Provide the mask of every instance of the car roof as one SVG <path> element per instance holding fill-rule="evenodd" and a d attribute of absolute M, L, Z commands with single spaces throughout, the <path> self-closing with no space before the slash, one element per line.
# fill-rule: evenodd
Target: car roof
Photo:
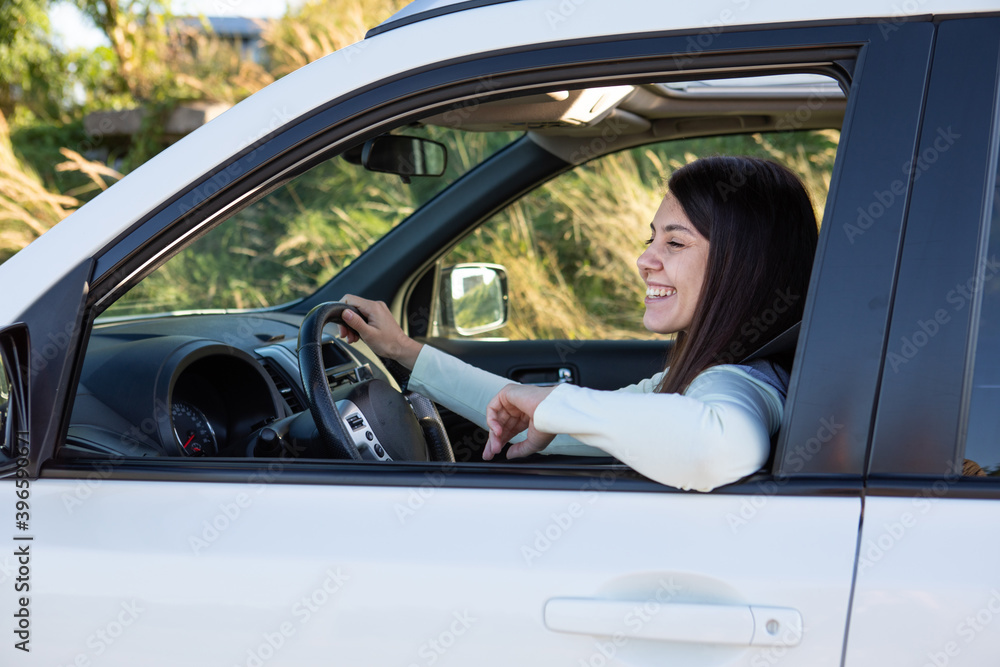
<path fill-rule="evenodd" d="M 837 3 L 810 1 L 790 2 L 786 1 L 754 2 L 747 0 L 730 0 L 710 9 L 717 15 L 713 22 L 685 23 L 683 19 L 684 6 L 698 3 L 675 4 L 670 6 L 672 29 L 703 28 L 715 25 L 749 25 L 776 22 L 787 22 L 837 20 L 861 17 L 898 19 L 910 16 L 963 13 L 997 9 L 996 0 L 845 0 Z M 368 38 L 405 26 L 447 14 L 469 11 L 487 6 L 512 2 L 524 4 L 531 3 L 538 6 L 538 14 L 554 26 L 561 19 L 567 19 L 586 4 L 601 4 L 582 0 L 432 0 L 414 0 L 366 34 Z M 647 8 L 651 15 L 664 10 L 663 0 L 650 0 Z"/>

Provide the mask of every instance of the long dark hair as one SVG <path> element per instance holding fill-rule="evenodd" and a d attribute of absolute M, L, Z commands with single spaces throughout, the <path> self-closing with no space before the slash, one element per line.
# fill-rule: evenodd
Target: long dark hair
<path fill-rule="evenodd" d="M 742 156 L 719 156 L 699 159 L 674 171 L 667 186 L 697 230 L 709 241 L 709 257 L 701 294 L 688 332 L 680 332 L 670 354 L 667 372 L 657 391 L 667 393 L 682 393 L 698 373 L 716 364 L 736 363 L 801 319 L 818 237 L 816 220 L 808 194 L 797 176 L 787 168 L 768 160 Z M 790 365 L 791 359 L 780 359 L 779 363 Z"/>

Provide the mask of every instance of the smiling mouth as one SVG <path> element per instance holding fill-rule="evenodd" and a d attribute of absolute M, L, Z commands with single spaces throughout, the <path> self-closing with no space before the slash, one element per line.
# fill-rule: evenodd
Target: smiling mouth
<path fill-rule="evenodd" d="M 661 298 L 671 296 L 676 294 L 676 289 L 663 287 L 647 287 L 646 294 L 646 298 Z"/>

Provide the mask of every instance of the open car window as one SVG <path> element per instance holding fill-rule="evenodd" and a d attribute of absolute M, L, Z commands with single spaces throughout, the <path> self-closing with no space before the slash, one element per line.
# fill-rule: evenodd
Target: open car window
<path fill-rule="evenodd" d="M 234 310 L 268 308 L 292 303 L 312 294 L 417 209 L 467 171 L 519 135 L 513 132 L 470 136 L 439 126 L 406 127 L 398 133 L 441 142 L 447 149 L 448 159 L 441 176 L 405 178 L 395 174 L 370 170 L 354 162 L 361 150 L 329 159 L 249 205 L 194 242 L 104 311 L 102 319 L 184 311 Z"/>
<path fill-rule="evenodd" d="M 820 220 L 838 145 L 845 96 L 833 78 L 798 74 L 751 79 L 593 86 L 459 104 L 394 129 L 376 139 L 439 141 L 448 153 L 442 176 L 415 176 L 378 165 L 374 138 L 332 156 L 303 161 L 310 167 L 274 186 L 201 235 L 102 312 L 90 334 L 63 456 L 340 458 L 317 435 L 298 338 L 302 317 L 323 293 L 327 302 L 349 292 L 371 297 L 362 285 L 396 285 L 394 293 L 374 295 L 390 303 L 411 334 L 425 339 L 539 343 L 554 339 L 595 339 L 622 344 L 596 355 L 573 348 L 574 361 L 537 373 L 516 358 L 526 349 L 480 348 L 465 360 L 516 380 L 535 383 L 570 382 L 601 389 L 622 387 L 661 370 L 667 341 L 642 329 L 642 293 L 635 265 L 669 172 L 699 157 L 717 154 L 756 155 L 783 163 L 803 177 Z M 348 421 L 345 430 L 370 460 L 435 460 L 432 454 L 392 445 L 413 435 L 391 430 L 381 435 L 353 410 L 366 401 L 352 393 L 373 378 L 397 389 L 402 378 L 364 346 L 334 341 L 335 327 L 327 326 L 316 361 Z M 442 423 L 464 461 L 480 461 L 484 433 L 445 409 Z M 530 182 L 523 174 L 542 161 L 548 165 Z M 481 364 L 480 352 L 501 363 L 499 368 Z M 579 463 L 607 463 L 606 458 L 580 457 Z M 424 331 L 414 330 L 414 314 L 425 321 Z M 411 273 L 399 272 L 403 259 L 415 266 Z M 405 409 L 380 421 L 393 425 Z"/>

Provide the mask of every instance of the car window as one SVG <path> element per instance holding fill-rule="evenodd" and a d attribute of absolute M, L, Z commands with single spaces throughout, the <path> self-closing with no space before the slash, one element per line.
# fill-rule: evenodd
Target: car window
<path fill-rule="evenodd" d="M 995 179 L 988 239 L 980 263 L 975 272 L 965 284 L 956 285 L 947 295 L 947 308 L 938 311 L 936 319 L 925 323 L 926 330 L 914 333 L 912 344 L 920 344 L 919 335 L 933 336 L 935 327 L 945 323 L 952 317 L 962 317 L 965 310 L 981 299 L 968 422 L 968 429 L 965 444 L 965 474 L 983 474 L 1000 477 L 1000 412 L 996 408 L 1000 398 L 1000 170 Z"/>
<path fill-rule="evenodd" d="M 297 343 L 306 306 L 258 312 L 304 298 L 332 300 L 347 292 L 370 296 L 359 283 L 384 274 L 402 291 L 408 276 L 441 277 L 429 268 L 473 264 L 450 271 L 452 292 L 465 335 L 516 338 L 643 339 L 641 284 L 635 265 L 670 172 L 700 156 L 748 154 L 785 163 L 804 178 L 821 219 L 838 144 L 843 95 L 834 83 L 837 98 L 807 130 L 749 134 L 744 123 L 783 128 L 777 119 L 811 109 L 801 90 L 791 100 L 770 91 L 745 93 L 776 113 L 767 117 L 747 113 L 744 98 L 705 101 L 686 89 L 655 84 L 608 86 L 598 86 L 456 104 L 394 129 L 391 133 L 439 140 L 449 148 L 445 178 L 420 180 L 364 169 L 350 152 L 300 163 L 304 171 L 238 209 L 146 277 L 102 313 L 89 337 L 62 457 L 117 456 L 185 456 L 330 458 L 324 441 L 317 440 L 303 374 L 319 366 L 338 397 L 371 388 L 368 379 L 388 380 L 392 370 L 360 347 L 326 341 L 316 362 L 302 362 Z M 612 103 L 650 114 L 625 126 L 629 149 L 592 160 L 563 173 L 573 158 L 566 151 L 595 143 L 594 134 L 572 134 L 582 124 L 593 133 L 610 126 Z M 612 373 L 597 374 L 583 351 L 570 363 L 572 379 L 586 386 L 625 385 L 634 380 L 618 373 L 662 361 L 662 345 L 646 345 Z M 419 441 L 396 433 L 376 434 L 355 445 L 377 459 L 420 460 L 382 445 Z M 478 456 L 483 444 L 473 423 L 446 416 L 440 422 L 454 441 Z M 681 100 L 704 105 L 706 117 L 686 132 L 672 107 Z M 503 317 L 494 306 L 496 292 L 506 293 L 515 312 L 499 334 L 490 324 Z M 510 286 L 499 289 L 490 267 L 504 268 Z M 511 163 L 528 176 L 522 185 L 513 175 Z M 665 135 L 652 131 L 658 121 L 667 121 Z M 665 142 L 656 137 L 708 135 Z M 362 438 L 361 421 L 347 424 Z M 726 112 L 734 106 L 739 132 Z M 156 313 L 173 313 L 179 317 L 151 318 Z M 409 424 L 402 417 L 383 424 Z M 378 243 L 405 220 L 398 232 Z"/>
<path fill-rule="evenodd" d="M 499 133 L 463 136 L 447 127 L 407 127 L 398 133 L 441 141 L 449 151 L 446 170 L 442 177 L 415 177 L 406 180 L 396 175 L 368 170 L 339 157 L 325 161 L 238 212 L 160 267 L 105 311 L 104 319 L 167 312 L 265 308 L 292 302 L 312 294 L 419 207 L 487 156 L 516 137 L 520 133 Z"/>
<path fill-rule="evenodd" d="M 808 188 L 818 220 L 822 219 L 840 130 L 831 129 L 688 139 L 643 146 L 598 158 L 560 176 L 496 214 L 458 244 L 440 261 L 443 268 L 466 263 L 495 263 L 506 269 L 509 294 L 508 320 L 504 327 L 479 334 L 486 337 L 502 337 L 512 340 L 553 339 L 640 339 L 663 338 L 642 328 L 643 286 L 635 262 L 648 236 L 648 224 L 661 200 L 671 171 L 699 157 L 718 154 L 751 155 L 784 163 L 801 177 Z M 448 338 L 466 338 L 466 332 L 444 328 L 438 334 Z"/>

